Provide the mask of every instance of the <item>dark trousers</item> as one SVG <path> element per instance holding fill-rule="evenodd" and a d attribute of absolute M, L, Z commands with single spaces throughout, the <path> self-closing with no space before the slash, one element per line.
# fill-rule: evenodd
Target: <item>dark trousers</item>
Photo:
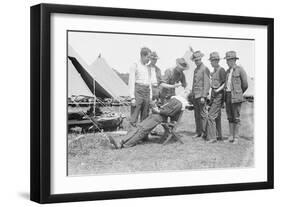
<path fill-rule="evenodd" d="M 160 90 L 158 86 L 152 86 L 152 100 L 154 100 L 158 101 L 160 98 Z"/>
<path fill-rule="evenodd" d="M 207 118 L 208 110 L 207 112 L 206 101 L 203 105 L 200 100 L 202 98 L 196 98 L 194 101 L 194 112 L 196 128 L 196 133 L 200 135 L 203 133 L 204 135 L 205 133 L 205 131 L 207 122 Z"/>
<path fill-rule="evenodd" d="M 232 103 L 232 99 L 231 92 L 226 92 L 226 110 L 227 116 L 229 123 L 233 123 L 238 124 L 240 123 L 240 118 L 241 104 L 242 104 L 241 102 L 237 103 Z"/>
<path fill-rule="evenodd" d="M 221 109 L 223 102 L 223 91 L 216 93 L 212 90 L 211 97 L 211 105 L 208 113 L 207 122 L 207 138 L 210 139 L 216 139 L 217 137 L 222 138 L 221 125 Z"/>
<path fill-rule="evenodd" d="M 136 106 L 131 106 L 131 115 L 130 122 L 132 126 L 136 126 L 139 116 L 140 116 L 140 121 L 142 121 L 146 118 L 148 117 L 149 113 L 150 94 L 150 90 L 149 86 L 142 85 L 138 84 L 135 84 L 135 94 Z"/>
<path fill-rule="evenodd" d="M 122 141 L 122 147 L 130 147 L 134 146 L 143 139 L 159 124 L 164 121 L 165 121 L 166 117 L 159 114 L 152 114 L 149 116 L 135 128 L 134 128 L 130 131 L 127 134 Z"/>

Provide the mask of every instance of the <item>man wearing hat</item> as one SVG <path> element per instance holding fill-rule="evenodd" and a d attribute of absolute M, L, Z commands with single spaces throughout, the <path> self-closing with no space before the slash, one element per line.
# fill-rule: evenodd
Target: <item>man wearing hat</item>
<path fill-rule="evenodd" d="M 226 72 L 225 92 L 226 110 L 227 116 L 229 123 L 229 129 L 230 135 L 228 141 L 232 143 L 237 143 L 239 135 L 240 117 L 241 103 L 242 105 L 243 99 L 243 93 L 248 89 L 247 75 L 245 71 L 241 66 L 236 66 L 236 62 L 238 58 L 235 51 L 227 51 L 225 57 L 227 64 L 229 68 Z"/>
<path fill-rule="evenodd" d="M 214 143 L 218 140 L 222 140 L 221 123 L 221 108 L 223 103 L 224 87 L 225 82 L 226 78 L 226 74 L 225 69 L 220 66 L 219 63 L 220 59 L 219 54 L 218 52 L 211 52 L 210 55 L 209 59 L 211 63 L 211 65 L 214 69 L 213 73 L 211 75 L 211 98 L 207 121 L 207 136 L 208 142 Z"/>
<path fill-rule="evenodd" d="M 160 85 L 161 87 L 160 97 L 161 99 L 162 104 L 163 104 L 173 96 L 175 96 L 175 88 L 179 87 L 181 86 L 185 88 L 187 86 L 185 76 L 183 72 L 185 70 L 189 69 L 189 65 L 188 64 L 185 60 L 184 58 L 177 58 L 176 61 L 176 66 L 172 68 L 166 69 Z"/>
<path fill-rule="evenodd" d="M 150 49 L 146 47 L 142 47 L 140 53 L 140 60 L 138 63 L 134 63 L 132 67 L 130 68 L 129 81 L 129 92 L 131 100 L 131 113 L 130 124 L 135 127 L 138 120 L 139 115 L 140 115 L 140 119 L 141 121 L 145 119 L 148 115 L 149 113 L 149 108 L 150 100 L 152 96 L 151 89 L 151 70 L 149 66 L 147 66 L 151 63 L 149 58 L 151 53 Z"/>
<path fill-rule="evenodd" d="M 160 97 L 160 89 L 159 87 L 161 83 L 161 72 L 160 68 L 156 65 L 157 61 L 159 58 L 156 52 L 155 51 L 151 53 L 149 59 L 150 57 L 150 62 L 149 66 L 151 69 L 151 78 L 152 96 L 152 100 L 154 100 L 158 101 Z"/>
<path fill-rule="evenodd" d="M 153 109 L 153 113 L 151 114 L 144 120 L 135 128 L 134 128 L 130 131 L 122 138 L 120 143 L 116 142 L 113 137 L 109 135 L 108 137 L 110 141 L 110 142 L 116 149 L 132 147 L 136 145 L 148 136 L 148 135 L 156 126 L 162 122 L 166 121 L 169 116 L 172 120 L 177 120 L 182 110 L 184 110 L 187 105 L 188 107 L 188 103 L 187 99 L 189 92 L 188 90 L 183 91 L 177 95 L 170 98 L 167 102 L 167 103 L 160 107 L 161 108 L 155 107 Z"/>
<path fill-rule="evenodd" d="M 194 100 L 193 102 L 194 106 L 194 112 L 196 128 L 196 135 L 193 136 L 194 138 L 203 136 L 203 138 L 206 138 L 206 132 L 205 134 L 206 128 L 207 114 L 206 101 L 210 88 L 210 72 L 208 68 L 203 64 L 202 59 L 204 55 L 201 51 L 196 51 L 192 54 L 191 59 L 196 65 L 197 66 L 194 71 L 193 80 L 192 92 Z"/>

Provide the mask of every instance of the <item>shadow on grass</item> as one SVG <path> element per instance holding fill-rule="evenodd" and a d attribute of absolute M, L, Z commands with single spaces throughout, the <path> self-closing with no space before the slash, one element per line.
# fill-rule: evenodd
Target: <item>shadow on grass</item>
<path fill-rule="evenodd" d="M 181 135 L 188 136 L 192 137 L 191 136 L 195 135 L 195 132 L 191 131 L 183 131 L 180 130 L 176 132 L 180 134 Z"/>
<path fill-rule="evenodd" d="M 25 199 L 29 200 L 30 198 L 30 194 L 27 192 L 19 192 L 18 195 L 24 199 Z"/>
<path fill-rule="evenodd" d="M 254 138 L 253 137 L 241 136 L 240 137 L 240 138 L 248 141 L 253 141 Z"/>
<path fill-rule="evenodd" d="M 162 142 L 161 136 L 154 136 L 152 137 L 151 137 L 147 140 L 141 141 L 138 145 L 154 144 L 161 144 Z"/>

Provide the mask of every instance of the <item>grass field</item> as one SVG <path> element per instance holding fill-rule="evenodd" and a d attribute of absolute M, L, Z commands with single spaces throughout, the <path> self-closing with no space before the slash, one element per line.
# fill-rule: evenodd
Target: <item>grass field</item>
<path fill-rule="evenodd" d="M 83 175 L 111 173 L 121 173 L 159 171 L 184 170 L 218 168 L 236 168 L 253 167 L 254 163 L 254 133 L 253 103 L 246 102 L 242 104 L 241 115 L 241 123 L 240 138 L 238 144 L 233 144 L 222 142 L 211 144 L 207 143 L 201 139 L 192 139 L 191 137 L 194 133 L 195 128 L 193 111 L 185 111 L 180 125 L 178 131 L 184 144 L 176 143 L 168 144 L 164 146 L 159 143 L 159 137 L 150 137 L 149 141 L 143 143 L 131 148 L 117 150 L 113 149 L 104 135 L 100 133 L 92 134 L 86 134 L 78 141 L 74 141 L 69 144 L 68 151 L 68 175 Z M 222 109 L 222 124 L 223 136 L 227 138 L 228 132 L 228 123 L 226 118 L 225 109 Z M 68 141 L 74 140 L 77 135 L 68 134 Z M 114 139 L 119 140 L 123 137 L 115 134 Z M 121 109 L 122 112 L 128 113 L 128 109 Z M 126 120 L 124 120 L 125 129 L 127 125 Z M 156 129 L 162 131 L 161 126 Z"/>

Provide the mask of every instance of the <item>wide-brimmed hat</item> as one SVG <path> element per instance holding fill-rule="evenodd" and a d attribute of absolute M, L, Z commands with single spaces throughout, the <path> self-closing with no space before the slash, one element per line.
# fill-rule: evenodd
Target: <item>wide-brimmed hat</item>
<path fill-rule="evenodd" d="M 226 54 L 224 58 L 225 59 L 227 60 L 232 59 L 239 59 L 237 56 L 235 51 L 230 51 L 226 52 Z"/>
<path fill-rule="evenodd" d="M 150 53 L 149 58 L 152 59 L 157 59 L 155 60 L 159 59 L 159 58 L 156 52 L 154 51 Z"/>
<path fill-rule="evenodd" d="M 213 52 L 211 53 L 210 54 L 209 60 L 211 61 L 214 60 L 220 60 L 220 57 L 218 52 Z"/>
<path fill-rule="evenodd" d="M 195 51 L 192 55 L 190 59 L 193 61 L 200 59 L 205 55 L 200 51 Z"/>
<path fill-rule="evenodd" d="M 177 58 L 176 61 L 177 66 L 185 70 L 188 69 L 189 69 L 189 65 L 184 58 Z"/>

